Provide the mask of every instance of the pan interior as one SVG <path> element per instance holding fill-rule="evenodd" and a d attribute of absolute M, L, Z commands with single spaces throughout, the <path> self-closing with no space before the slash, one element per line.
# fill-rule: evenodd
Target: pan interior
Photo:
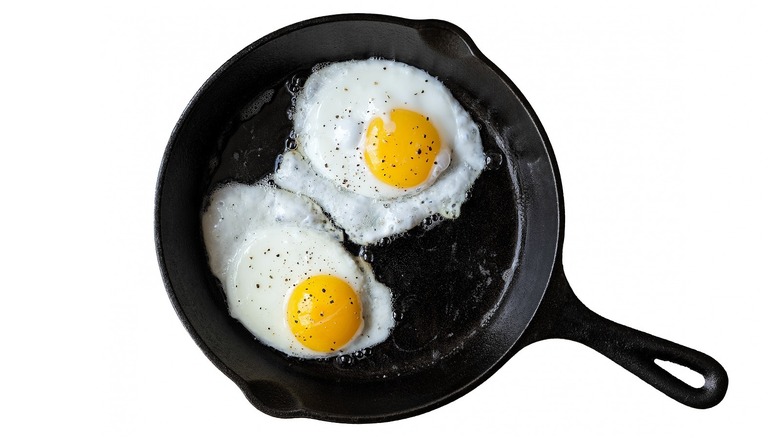
<path fill-rule="evenodd" d="M 277 416 L 309 416 L 337 421 L 367 421 L 394 418 L 434 407 L 474 386 L 506 359 L 538 306 L 555 256 L 558 222 L 551 223 L 544 236 L 531 239 L 534 245 L 545 242 L 535 263 L 522 258 L 529 214 L 537 216 L 546 191 L 554 201 L 556 194 L 543 137 L 520 95 L 493 66 L 474 54 L 464 33 L 448 23 L 362 17 L 316 20 L 284 29 L 251 45 L 223 66 L 201 89 L 174 130 L 162 168 L 158 190 L 158 252 L 171 299 L 185 325 L 209 358 L 241 387 L 256 407 Z M 259 343 L 239 322 L 229 317 L 222 289 L 209 271 L 200 228 L 200 216 L 211 189 L 230 181 L 253 183 L 273 172 L 277 156 L 283 152 L 293 126 L 288 117 L 290 86 L 301 83 L 316 64 L 371 57 L 392 59 L 414 65 L 439 78 L 478 124 L 489 165 L 473 186 L 459 218 L 418 227 L 388 243 L 364 247 L 347 243 L 347 250 L 369 258 L 378 279 L 392 289 L 396 325 L 389 339 L 362 354 L 324 360 L 293 359 Z M 555 221 L 557 212 L 554 203 L 541 211 Z M 544 274 L 534 277 L 534 269 Z"/>
<path fill-rule="evenodd" d="M 349 379 L 404 375 L 436 364 L 440 357 L 452 354 L 484 324 L 498 305 L 505 289 L 504 273 L 510 270 L 514 261 L 520 221 L 518 208 L 501 208 L 518 193 L 495 136 L 484 122 L 489 113 L 462 89 L 454 89 L 473 117 L 481 121 L 482 140 L 489 164 L 473 187 L 469 199 L 463 206 L 461 216 L 454 220 L 430 218 L 422 225 L 380 244 L 361 246 L 347 241 L 347 250 L 370 261 L 378 280 L 393 291 L 393 307 L 396 323 L 389 340 L 359 354 L 318 361 L 302 361 L 298 364 L 317 374 L 343 371 L 343 378 Z M 239 109 L 228 123 L 209 160 L 213 167 L 207 191 L 229 182 L 254 183 L 273 173 L 275 162 L 289 141 L 292 123 L 287 114 L 292 105 L 291 98 L 297 85 L 305 80 L 310 68 L 291 75 L 259 93 Z M 214 300 L 224 304 L 224 297 L 220 295 Z M 214 294 L 221 288 L 213 287 Z"/>

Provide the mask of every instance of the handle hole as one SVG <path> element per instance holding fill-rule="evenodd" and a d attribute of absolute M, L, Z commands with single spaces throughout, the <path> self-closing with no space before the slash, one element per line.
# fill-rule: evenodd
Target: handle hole
<path fill-rule="evenodd" d="M 704 376 L 695 371 L 694 371 L 687 367 L 673 362 L 657 359 L 653 361 L 660 367 L 691 387 L 696 388 L 701 388 L 705 385 L 705 380 Z"/>

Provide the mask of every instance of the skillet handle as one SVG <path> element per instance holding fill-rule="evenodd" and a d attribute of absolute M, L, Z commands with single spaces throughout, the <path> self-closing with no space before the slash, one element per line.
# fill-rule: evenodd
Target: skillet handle
<path fill-rule="evenodd" d="M 724 398 L 728 384 L 728 377 L 724 368 L 710 356 L 692 349 L 616 323 L 598 315 L 586 307 L 575 295 L 568 283 L 561 267 L 554 273 L 550 288 L 524 336 L 523 346 L 544 339 L 560 338 L 579 342 L 601 353 L 665 394 L 681 403 L 691 407 L 703 409 L 715 406 Z M 668 361 L 691 369 L 704 377 L 704 385 L 699 388 L 692 387 L 659 366 L 654 360 Z"/>

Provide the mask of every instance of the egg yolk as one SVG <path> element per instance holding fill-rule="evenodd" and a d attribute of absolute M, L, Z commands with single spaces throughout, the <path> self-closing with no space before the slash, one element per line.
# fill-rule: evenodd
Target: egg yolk
<path fill-rule="evenodd" d="M 432 171 L 441 147 L 440 137 L 435 127 L 427 117 L 414 111 L 403 109 L 393 109 L 390 114 L 390 123 L 386 125 L 382 118 L 378 117 L 371 120 L 367 128 L 366 139 L 365 160 L 370 171 L 378 180 L 395 187 L 405 189 L 412 188 L 427 180 Z"/>
<path fill-rule="evenodd" d="M 309 278 L 298 284 L 293 290 L 287 305 L 287 318 L 288 324 L 297 340 L 310 349 L 319 352 L 329 352 L 337 350 L 343 347 L 352 340 L 362 324 L 362 308 L 360 300 L 357 294 L 350 285 L 340 278 L 328 275 L 317 275 Z"/>

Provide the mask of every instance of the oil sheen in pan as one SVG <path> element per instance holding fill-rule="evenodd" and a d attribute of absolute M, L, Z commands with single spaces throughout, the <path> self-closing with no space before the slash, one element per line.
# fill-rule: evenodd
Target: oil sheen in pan
<path fill-rule="evenodd" d="M 334 366 L 344 370 L 345 377 L 386 377 L 410 373 L 431 366 L 443 357 L 457 352 L 480 326 L 487 322 L 503 296 L 518 251 L 520 210 L 511 170 L 505 160 L 499 135 L 490 122 L 489 113 L 474 99 L 449 84 L 445 84 L 478 124 L 488 164 L 475 183 L 459 217 L 454 220 L 429 219 L 423 224 L 401 235 L 375 245 L 359 246 L 347 241 L 347 250 L 371 262 L 377 279 L 392 289 L 396 326 L 388 340 L 363 352 L 325 360 L 306 360 L 305 366 L 315 373 L 319 367 L 327 367 L 331 373 Z M 203 202 L 215 187 L 230 181 L 252 184 L 274 172 L 277 157 L 291 144 L 292 123 L 289 116 L 293 95 L 305 81 L 306 72 L 297 72 L 279 83 L 275 88 L 257 91 L 226 127 L 212 158 Z M 215 278 L 215 293 L 222 293 Z M 269 348 L 269 354 L 283 354 Z M 222 294 L 216 301 L 226 303 Z"/>

